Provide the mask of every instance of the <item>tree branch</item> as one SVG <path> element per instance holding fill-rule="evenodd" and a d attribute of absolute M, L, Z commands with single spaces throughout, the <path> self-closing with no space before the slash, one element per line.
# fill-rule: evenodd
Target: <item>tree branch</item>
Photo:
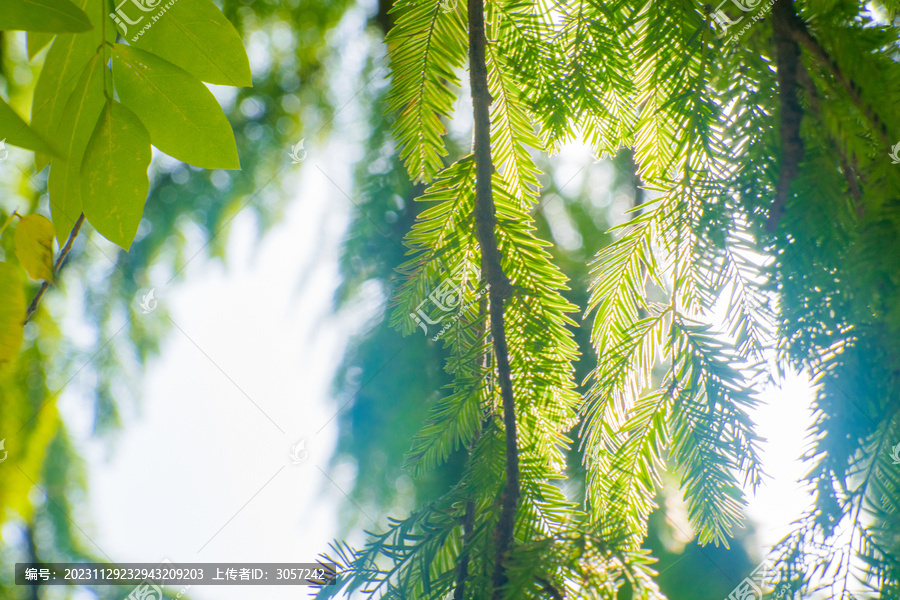
<path fill-rule="evenodd" d="M 503 407 L 506 443 L 506 480 L 500 502 L 500 513 L 494 536 L 496 551 L 492 582 L 494 600 L 504 598 L 503 587 L 507 581 L 505 562 L 513 543 L 514 520 L 520 495 L 519 482 L 519 463 L 515 409 L 507 345 L 504 326 L 504 303 L 512 294 L 511 283 L 503 271 L 495 232 L 496 212 L 492 192 L 492 174 L 494 170 L 491 157 L 489 108 L 492 101 L 489 91 L 485 55 L 486 41 L 483 0 L 468 0 L 470 77 L 474 118 L 474 136 L 473 151 L 476 165 L 475 214 L 476 234 L 481 251 L 482 272 L 489 285 L 490 323 Z"/>
<path fill-rule="evenodd" d="M 564 597 L 549 581 L 542 577 L 536 575 L 535 580 L 541 585 L 542 589 L 554 600 L 564 600 Z"/>
<path fill-rule="evenodd" d="M 453 600 L 463 600 L 465 592 L 465 587 L 468 575 L 471 548 L 474 541 L 475 519 L 475 500 L 467 499 L 463 523 L 463 539 L 462 554 L 458 568 L 457 577 L 457 583 L 454 592 Z M 484 318 L 488 310 L 488 300 L 486 296 L 482 295 L 479 301 L 478 322 L 475 339 L 480 343 L 486 332 L 485 322 Z M 474 449 L 490 422 L 490 416 L 483 406 L 481 429 L 470 444 L 468 449 L 469 459 L 471 460 Z M 481 357 L 481 365 L 486 371 L 491 362 L 489 352 L 484 352 Z"/>
<path fill-rule="evenodd" d="M 841 164 L 841 168 L 848 185 L 848 189 L 853 200 L 856 213 L 858 218 L 862 218 L 864 214 L 864 206 L 858 176 L 855 169 L 851 165 L 846 154 L 838 141 L 829 135 L 830 140 L 839 157 Z M 821 123 L 825 123 L 816 87 L 810 75 L 801 61 L 798 65 L 798 76 L 804 86 L 811 108 Z"/>
<path fill-rule="evenodd" d="M 458 566 L 457 585 L 454 591 L 453 600 L 463 600 L 466 580 L 468 576 L 468 568 L 472 543 L 474 536 L 474 522 L 475 502 L 469 499 L 466 503 L 465 514 L 463 524 L 464 537 L 463 546 L 463 555 Z"/>
<path fill-rule="evenodd" d="M 849 78 L 843 72 L 837 63 L 828 53 L 815 37 L 811 34 L 805 24 L 795 15 L 795 21 L 791 23 L 791 34 L 793 39 L 804 46 L 812 54 L 829 69 L 831 73 L 838 82 L 846 91 L 852 101 L 870 122 L 874 130 L 880 137 L 883 143 L 890 147 L 891 143 L 888 137 L 887 127 L 871 106 L 866 103 L 860 95 L 858 86 Z"/>
<path fill-rule="evenodd" d="M 79 233 L 85 218 L 83 212 L 78 218 L 65 244 L 61 250 L 54 267 L 54 275 L 57 275 L 73 244 Z M 27 324 L 37 309 L 41 299 L 44 294 L 49 287 L 50 282 L 45 280 L 30 304 L 27 310 L 23 325 Z"/>
<path fill-rule="evenodd" d="M 798 98 L 798 83 L 797 76 L 800 59 L 800 49 L 792 34 L 802 24 L 795 11 L 792 0 L 782 0 L 775 3 L 772 10 L 772 17 L 779 91 L 780 109 L 779 135 L 781 143 L 781 156 L 779 173 L 775 195 L 766 224 L 766 229 L 773 233 L 785 211 L 791 185 L 799 172 L 799 166 L 804 154 L 804 148 L 800 133 L 802 111 Z"/>

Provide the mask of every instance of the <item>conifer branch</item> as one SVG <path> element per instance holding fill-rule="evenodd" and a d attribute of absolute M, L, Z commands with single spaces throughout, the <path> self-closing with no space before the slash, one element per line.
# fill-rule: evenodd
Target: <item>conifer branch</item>
<path fill-rule="evenodd" d="M 780 110 L 779 133 L 781 144 L 781 155 L 780 168 L 775 195 L 766 224 L 766 229 L 773 233 L 785 211 L 791 185 L 799 172 L 799 167 L 804 155 L 804 148 L 800 133 L 802 111 L 798 98 L 798 66 L 800 62 L 800 49 L 792 33 L 801 25 L 791 0 L 782 0 L 775 3 L 772 10 L 772 17 L 779 91 Z"/>
<path fill-rule="evenodd" d="M 505 562 L 507 555 L 513 544 L 514 521 L 520 493 L 519 484 L 519 463 L 515 409 L 504 321 L 504 303 L 511 295 L 511 285 L 502 268 L 500 252 L 495 232 L 496 214 L 492 190 L 493 168 L 490 141 L 490 107 L 492 100 L 488 85 L 486 57 L 486 39 L 483 0 L 468 0 L 470 77 L 474 118 L 474 136 L 473 151 L 476 165 L 475 216 L 476 234 L 481 251 L 482 272 L 489 285 L 490 323 L 504 414 L 506 458 L 506 481 L 501 497 L 500 513 L 494 536 L 496 549 L 494 571 L 492 579 L 494 600 L 504 598 L 503 587 L 507 581 Z"/>
<path fill-rule="evenodd" d="M 474 541 L 475 523 L 475 502 L 472 498 L 466 502 L 465 514 L 463 520 L 463 546 L 457 573 L 457 579 L 453 600 L 463 600 L 465 592 L 465 586 L 468 575 L 471 552 Z M 483 296 L 479 300 L 479 320 L 476 329 L 476 341 L 483 340 L 486 330 L 484 317 L 488 310 L 487 297 Z M 471 442 L 468 452 L 471 460 L 473 450 L 490 422 L 490 418 L 483 406 L 481 429 L 476 437 Z M 481 358 L 481 366 L 486 369 L 490 364 L 490 352 L 485 352 Z"/>
<path fill-rule="evenodd" d="M 474 522 L 475 502 L 471 500 L 467 501 L 463 523 L 463 547 L 462 554 L 458 568 L 457 583 L 453 596 L 454 600 L 463 600 L 464 596 L 466 580 L 468 576 L 468 568 L 474 533 Z"/>
<path fill-rule="evenodd" d="M 851 165 L 846 153 L 833 136 L 829 136 L 833 147 L 838 154 L 841 165 L 841 170 L 847 182 L 849 192 L 853 200 L 855 210 L 858 218 L 862 218 L 865 211 L 857 172 Z M 825 122 L 823 116 L 816 86 L 804 65 L 800 62 L 798 66 L 798 76 L 804 86 L 811 109 L 821 123 Z"/>
<path fill-rule="evenodd" d="M 547 580 L 541 577 L 536 577 L 536 581 L 541 585 L 543 591 L 554 600 L 564 600 L 564 596 Z"/>
<path fill-rule="evenodd" d="M 802 20 L 794 14 L 794 19 L 791 23 L 791 35 L 794 40 L 805 47 L 809 52 L 828 68 L 834 78 L 846 91 L 851 100 L 869 121 L 875 131 L 884 143 L 889 147 L 892 145 L 888 137 L 887 127 L 871 106 L 866 103 L 860 95 L 858 86 L 853 80 L 846 76 L 836 61 L 810 32 Z"/>

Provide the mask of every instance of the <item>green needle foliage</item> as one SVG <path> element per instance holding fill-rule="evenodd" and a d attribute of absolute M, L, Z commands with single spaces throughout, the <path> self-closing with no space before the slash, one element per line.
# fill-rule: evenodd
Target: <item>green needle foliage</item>
<path fill-rule="evenodd" d="M 388 598 L 661 598 L 646 540 L 665 469 L 677 474 L 691 524 L 701 544 L 729 545 L 741 524 L 746 492 L 762 484 L 758 440 L 749 417 L 760 385 L 789 366 L 806 370 L 818 382 L 808 456 L 814 503 L 778 547 L 780 575 L 796 598 L 818 594 L 844 599 L 864 588 L 870 597 L 895 599 L 900 591 L 900 473 L 894 459 L 900 447 L 900 234 L 900 170 L 893 143 L 900 138 L 897 3 L 778 0 L 770 7 L 741 5 L 713 7 L 691 0 L 592 2 L 400 0 L 386 17 L 392 77 L 387 106 L 409 180 L 423 187 L 393 299 L 392 325 L 405 334 L 427 333 L 430 355 L 446 357 L 444 378 L 429 372 L 428 381 L 444 382 L 411 446 L 407 465 L 421 477 L 457 461 L 458 476 L 404 519 L 392 520 L 360 549 L 337 543 L 328 557 L 340 565 L 338 585 L 321 589 L 322 598 L 353 590 Z M 10 104 L 0 101 L 0 139 L 36 152 L 38 170 L 49 164 L 50 225 L 14 214 L 0 224 L 4 250 L 16 239 L 16 261 L 0 262 L 0 366 L 17 359 L 27 312 L 20 284 L 25 272 L 53 277 L 51 243 L 73 241 L 84 221 L 127 251 L 135 238 L 149 188 L 149 145 L 199 168 L 238 169 L 236 138 L 204 82 L 246 87 L 251 77 L 240 37 L 210 0 L 183 0 L 146 31 L 109 19 L 106 0 L 6 1 L 0 29 L 27 30 L 31 56 L 48 46 L 27 122 Z M 598 157 L 630 151 L 643 195 L 593 258 L 589 284 L 573 290 L 537 216 L 545 199 L 539 164 L 569 141 L 587 140 Z M 49 444 L 65 445 L 53 411 L 32 418 L 42 396 L 17 368 L 6 381 L 34 401 L 10 411 L 24 433 L 18 442 L 35 469 Z M 472 151 L 447 144 L 447 121 L 471 106 L 475 119 Z M 581 357 L 575 331 L 580 313 L 588 318 L 593 355 L 587 381 L 575 377 Z M 31 518 L 22 490 L 2 484 L 2 504 Z M 583 469 L 584 493 L 565 485 Z M 54 474 L 61 487 L 75 476 L 59 467 Z"/>
<path fill-rule="evenodd" d="M 778 0 L 752 21 L 748 6 L 714 8 L 695 2 L 470 2 L 397 2 L 388 42 L 393 76 L 388 102 L 400 155 L 412 181 L 426 183 L 394 294 L 393 327 L 442 345 L 449 383 L 435 400 L 407 459 L 413 475 L 423 475 L 463 453 L 466 461 L 447 491 L 371 537 L 361 550 L 339 543 L 325 557 L 339 564 L 338 586 L 321 589 L 321 598 L 356 590 L 384 598 L 661 598 L 645 543 L 665 469 L 676 472 L 698 542 L 728 545 L 742 526 L 745 492 L 761 486 L 760 442 L 750 417 L 759 389 L 789 366 L 806 370 L 817 382 L 808 481 L 817 491 L 812 507 L 780 545 L 779 572 L 795 598 L 827 590 L 835 599 L 868 588 L 871 598 L 895 598 L 900 580 L 898 472 L 889 452 L 900 440 L 900 326 L 899 169 L 890 162 L 891 143 L 900 131 L 893 107 L 900 98 L 895 5 Z M 537 231 L 541 195 L 539 156 L 573 140 L 588 140 L 598 156 L 632 150 L 643 198 L 595 256 L 587 303 L 574 306 L 569 284 Z M 503 365 L 507 360 L 514 404 L 518 497 L 511 548 L 495 555 L 503 539 L 502 513 L 511 482 Z M 479 80 L 479 70 L 486 69 L 490 120 L 490 185 L 479 185 Z M 573 374 L 580 355 L 572 331 L 581 310 L 590 318 L 594 369 L 581 389 Z M 446 122 L 471 105 L 477 117 L 472 153 L 447 147 Z M 490 267 L 490 250 L 480 232 L 484 198 L 490 200 L 502 274 Z M 568 463 L 577 443 L 586 476 L 583 499 L 564 486 L 579 466 Z M 501 301 L 505 344 L 499 343 L 491 305 Z M 472 95 L 461 93 L 467 36 Z M 486 44 L 478 48 L 482 9 Z M 508 278 L 509 295 L 492 292 Z M 723 20 L 741 24 L 723 33 Z"/>

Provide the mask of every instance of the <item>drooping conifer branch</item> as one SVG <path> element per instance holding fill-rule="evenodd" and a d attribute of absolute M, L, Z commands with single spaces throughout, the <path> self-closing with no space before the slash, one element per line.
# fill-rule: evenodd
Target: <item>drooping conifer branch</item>
<path fill-rule="evenodd" d="M 468 575 L 468 570 L 474 535 L 474 522 L 475 504 L 473 500 L 467 501 L 463 523 L 463 555 L 461 556 L 458 568 L 457 583 L 453 596 L 454 600 L 462 600 L 465 593 L 465 585 Z"/>
<path fill-rule="evenodd" d="M 883 143 L 890 147 L 891 143 L 888 134 L 887 126 L 875 111 L 873 107 L 864 101 L 861 95 L 859 86 L 849 77 L 843 71 L 836 60 L 831 56 L 809 30 L 803 21 L 795 16 L 795 20 L 792 23 L 791 33 L 794 40 L 803 46 L 827 68 L 835 79 L 845 90 L 851 100 L 862 113 L 870 123 L 873 129 Z"/>
<path fill-rule="evenodd" d="M 519 483 L 519 462 L 515 410 L 508 351 L 504 323 L 504 303 L 511 295 L 511 285 L 502 268 L 500 252 L 495 232 L 496 212 L 492 191 L 493 167 L 490 142 L 490 106 L 492 99 L 489 91 L 485 53 L 487 43 L 485 29 L 483 0 L 468 0 L 470 77 L 474 117 L 474 154 L 476 166 L 475 232 L 481 249 L 482 272 L 489 286 L 490 324 L 503 407 L 506 442 L 506 481 L 501 497 L 500 513 L 494 537 L 496 549 L 494 571 L 492 580 L 495 600 L 503 597 L 502 589 L 507 580 L 505 562 L 508 553 L 512 546 L 515 515 L 520 494 Z"/>
<path fill-rule="evenodd" d="M 774 232 L 780 219 L 784 214 L 792 183 L 799 172 L 799 167 L 804 155 L 804 148 L 800 133 L 802 110 L 798 98 L 798 67 L 800 63 L 800 49 L 792 34 L 798 27 L 799 19 L 795 11 L 792 0 L 781 0 L 774 4 L 772 11 L 773 32 L 775 47 L 780 106 L 779 135 L 781 143 L 781 157 L 779 174 L 776 186 L 775 198 L 771 207 L 766 225 L 767 231 Z"/>
<path fill-rule="evenodd" d="M 453 600 L 463 600 L 468 576 L 470 559 L 475 537 L 475 513 L 476 505 L 474 499 L 467 499 L 462 525 L 463 531 L 463 544 L 457 572 L 457 577 Z M 479 341 L 483 339 L 486 332 L 486 325 L 485 316 L 488 310 L 488 297 L 483 295 L 479 300 L 478 324 L 476 328 L 476 335 L 475 339 Z M 468 450 L 470 461 L 474 449 L 490 422 L 490 414 L 483 410 L 481 428 L 477 436 L 472 441 Z M 481 357 L 481 366 L 485 368 L 489 367 L 492 361 L 489 352 L 485 351 Z"/>
<path fill-rule="evenodd" d="M 833 136 L 829 136 L 832 145 L 839 157 L 841 165 L 841 170 L 848 184 L 848 190 L 852 198 L 857 216 L 861 219 L 864 214 L 864 205 L 857 171 L 852 165 L 841 145 Z M 798 76 L 804 87 L 812 111 L 821 123 L 825 123 L 823 112 L 815 84 L 804 65 L 801 62 L 798 66 Z"/>

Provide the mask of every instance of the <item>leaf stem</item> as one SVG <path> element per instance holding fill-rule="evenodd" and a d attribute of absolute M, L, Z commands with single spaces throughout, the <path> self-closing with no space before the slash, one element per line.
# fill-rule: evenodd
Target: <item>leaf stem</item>
<path fill-rule="evenodd" d="M 85 217 L 83 213 L 81 213 L 74 226 L 54 265 L 54 274 L 58 274 L 59 271 L 82 227 Z M 50 282 L 45 280 L 30 304 L 27 310 L 23 325 L 27 324 L 36 310 L 43 295 L 49 287 Z"/>
<path fill-rule="evenodd" d="M 496 212 L 492 191 L 492 176 L 494 169 L 491 158 L 489 109 L 492 99 L 489 91 L 485 53 L 487 42 L 486 38 L 483 0 L 468 0 L 470 77 L 474 118 L 474 132 L 473 151 L 476 166 L 475 203 L 476 234 L 481 251 L 482 272 L 489 285 L 490 323 L 502 401 L 505 432 L 506 480 L 500 502 L 500 512 L 494 536 L 496 554 L 492 580 L 494 600 L 501 600 L 504 596 L 503 588 L 507 581 L 505 562 L 509 551 L 513 545 L 514 521 L 520 493 L 516 417 L 508 350 L 504 325 L 504 301 L 513 295 L 511 285 L 502 268 L 501 257 L 495 232 Z"/>
<path fill-rule="evenodd" d="M 14 210 L 10 215 L 8 218 L 0 228 L 0 235 L 3 235 L 2 234 L 12 221 L 14 217 L 18 217 L 22 218 L 18 215 L 17 211 Z"/>
<path fill-rule="evenodd" d="M 106 33 L 106 0 L 102 0 L 100 3 L 101 9 L 101 39 L 100 50 L 103 54 L 103 82 L 104 94 L 107 99 L 110 99 L 110 96 L 107 85 L 107 71 L 106 66 L 109 60 L 106 53 L 107 48 Z"/>

